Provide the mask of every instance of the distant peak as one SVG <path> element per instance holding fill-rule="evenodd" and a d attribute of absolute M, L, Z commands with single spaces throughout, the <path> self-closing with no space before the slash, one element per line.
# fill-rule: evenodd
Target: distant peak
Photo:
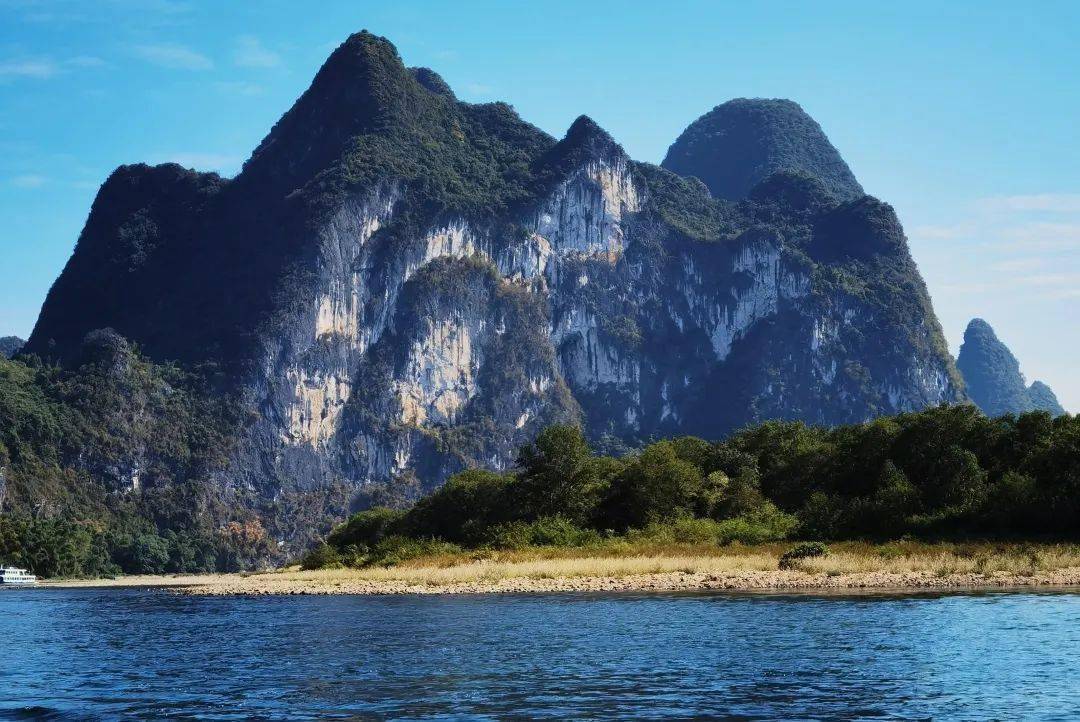
<path fill-rule="evenodd" d="M 696 176 L 704 181 L 714 196 L 731 200 L 744 199 L 754 187 L 776 172 L 787 171 L 808 174 L 820 180 L 827 190 L 841 200 L 852 200 L 863 195 L 863 189 L 819 125 L 796 102 L 786 99 L 757 99 L 739 98 L 718 105 L 692 123 L 669 148 L 662 167 L 684 176 Z"/>
<path fill-rule="evenodd" d="M 25 340 L 16 336 L 8 336 L 4 337 L 0 337 L 0 358 L 10 358 L 17 354 L 25 344 Z"/>
<path fill-rule="evenodd" d="M 1016 358 L 1008 347 L 997 336 L 988 322 L 980 318 L 974 318 L 968 324 L 964 334 L 964 340 L 957 359 L 957 367 L 963 376 L 970 396 L 979 408 L 989 416 L 997 416 L 1008 413 L 1018 414 L 1034 410 L 1044 410 L 1056 415 L 1065 413 L 1052 390 L 1043 383 L 1037 381 L 1027 387 Z"/>

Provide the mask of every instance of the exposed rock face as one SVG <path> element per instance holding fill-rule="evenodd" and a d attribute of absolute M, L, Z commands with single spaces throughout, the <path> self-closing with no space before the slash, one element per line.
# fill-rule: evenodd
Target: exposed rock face
<path fill-rule="evenodd" d="M 5 358 L 11 358 L 22 349 L 25 344 L 24 340 L 15 336 L 8 336 L 6 337 L 0 337 L 0 357 Z"/>
<path fill-rule="evenodd" d="M 1065 412 L 1050 388 L 1040 381 L 1035 381 L 1028 388 L 1016 358 L 1005 344 L 999 340 L 991 326 L 981 318 L 971 320 L 965 331 L 964 338 L 957 361 L 957 366 L 962 374 L 972 401 L 988 416 L 997 416 L 1005 414 L 1018 414 L 1035 410 L 1045 410 L 1057 416 Z"/>
<path fill-rule="evenodd" d="M 670 148 L 662 166 L 681 175 L 699 177 L 716 197 L 734 200 L 745 198 L 754 187 L 776 172 L 787 171 L 803 172 L 819 179 L 829 192 L 844 200 L 850 200 L 863 195 L 863 190 L 846 164 L 815 121 L 796 102 L 780 99 L 742 99 L 729 101 L 716 107 L 689 126 Z"/>
<path fill-rule="evenodd" d="M 372 483 L 436 485 L 465 464 L 508 467 L 518 446 L 554 421 L 582 421 L 591 435 L 613 434 L 632 444 L 658 434 L 691 433 L 714 438 L 751 421 L 785 417 L 832 425 L 961 399 L 962 392 L 927 295 L 892 208 L 862 194 L 843 162 L 818 148 L 800 149 L 821 163 L 773 163 L 745 178 L 740 198 L 769 170 L 795 169 L 770 176 L 740 203 L 714 199 L 700 183 L 630 159 L 605 132 L 583 116 L 559 142 L 519 119 L 507 105 L 464 105 L 432 71 L 406 69 L 388 41 L 361 32 L 342 45 L 233 181 L 168 166 L 121 168 L 103 186 L 74 255 L 51 292 L 29 346 L 34 353 L 64 360 L 89 329 L 111 326 L 157 358 L 218 363 L 250 417 L 222 481 L 269 501 L 297 493 L 339 515 L 353 493 Z M 694 153 L 719 167 L 730 139 L 697 145 Z M 301 536 L 280 508 L 266 524 L 281 537 Z M 778 138 L 783 127 L 767 118 L 761 137 Z M 800 111 L 798 128 L 811 127 L 827 146 L 819 128 Z"/>

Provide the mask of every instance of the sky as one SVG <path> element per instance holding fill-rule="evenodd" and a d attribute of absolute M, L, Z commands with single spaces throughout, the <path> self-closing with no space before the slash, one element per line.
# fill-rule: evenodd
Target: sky
<path fill-rule="evenodd" d="M 954 354 L 971 317 L 984 317 L 1019 358 L 1026 377 L 1048 382 L 1068 409 L 1080 413 L 1080 219 L 1080 145 L 1075 136 L 1080 110 L 1080 2 L 951 2 L 606 2 L 375 2 L 184 2 L 180 0 L 99 0 L 95 2 L 0 0 L 0 335 L 29 335 L 49 287 L 68 259 L 101 181 L 120 163 L 173 161 L 198 169 L 233 175 L 276 120 L 306 88 L 326 56 L 351 33 L 365 28 L 394 42 L 407 64 L 435 68 L 466 102 L 507 101 L 530 121 L 558 138 L 582 112 L 608 130 L 635 159 L 658 163 L 681 130 L 710 108 L 733 97 L 785 97 L 798 101 L 822 126 L 867 191 L 896 207 Z"/>

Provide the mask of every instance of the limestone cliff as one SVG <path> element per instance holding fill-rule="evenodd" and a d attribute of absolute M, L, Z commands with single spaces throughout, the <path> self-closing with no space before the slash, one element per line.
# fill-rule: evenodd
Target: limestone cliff
<path fill-rule="evenodd" d="M 658 434 L 691 433 L 715 438 L 756 419 L 787 418 L 832 425 L 959 400 L 963 393 L 929 300 L 892 207 L 865 195 L 818 127 L 809 151 L 798 134 L 788 144 L 822 162 L 765 164 L 729 195 L 656 166 L 635 162 L 595 122 L 580 117 L 559 141 L 523 121 L 506 104 L 463 104 L 432 70 L 406 68 L 386 40 L 361 32 L 345 41 L 232 181 L 171 166 L 120 168 L 103 186 L 72 259 L 51 292 L 27 349 L 64 362 L 92 328 L 114 327 L 154 358 L 213 364 L 225 380 L 219 387 L 247 412 L 231 462 L 218 473 L 218 482 L 263 498 L 266 524 L 280 539 L 303 538 L 289 511 L 300 497 L 332 518 L 371 486 L 413 490 L 433 486 L 467 464 L 506 468 L 519 445 L 553 421 L 580 421 L 594 438 L 609 433 L 632 445 Z M 713 148 L 706 137 L 680 151 L 721 167 L 729 137 Z M 762 131 L 775 138 L 783 129 L 771 122 Z"/>

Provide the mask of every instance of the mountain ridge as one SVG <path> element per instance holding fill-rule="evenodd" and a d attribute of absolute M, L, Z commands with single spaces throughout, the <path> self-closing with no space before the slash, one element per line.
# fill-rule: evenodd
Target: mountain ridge
<path fill-rule="evenodd" d="M 551 422 L 581 423 L 591 439 L 612 438 L 632 447 L 657 434 L 689 433 L 716 439 L 753 421 L 778 418 L 831 426 L 964 399 L 963 388 L 893 209 L 837 176 L 797 167 L 769 171 L 736 200 L 715 196 L 702 181 L 630 159 L 610 134 L 583 115 L 557 140 L 521 119 L 506 103 L 462 104 L 433 72 L 407 68 L 389 41 L 362 31 L 343 42 L 231 181 L 170 166 L 124 166 L 104 184 L 71 259 L 50 293 L 26 350 L 48 361 L 76 364 L 86 335 L 107 326 L 130 340 L 153 360 L 213 369 L 215 393 L 226 394 L 240 411 L 229 461 L 204 480 L 214 487 L 252 491 L 252 510 L 285 548 L 317 532 L 294 525 L 295 512 L 276 503 L 281 498 L 303 499 L 311 515 L 336 518 L 378 489 L 415 495 L 468 465 L 508 468 L 522 444 Z M 141 493 L 121 478 L 115 493 Z"/>

